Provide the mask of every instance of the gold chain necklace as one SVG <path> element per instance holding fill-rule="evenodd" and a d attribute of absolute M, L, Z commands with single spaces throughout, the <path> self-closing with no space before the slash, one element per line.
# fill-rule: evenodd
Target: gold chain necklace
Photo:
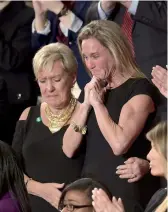
<path fill-rule="evenodd" d="M 62 127 L 66 125 L 66 124 L 69 120 L 71 118 L 72 114 L 73 113 L 77 103 L 76 97 L 75 99 L 72 95 L 72 97 L 69 104 L 66 108 L 66 109 L 62 111 L 62 112 L 58 114 L 54 114 L 51 110 L 48 105 L 47 105 L 45 109 L 45 113 L 49 122 L 49 126 L 48 126 L 51 132 L 53 133 L 59 131 Z"/>

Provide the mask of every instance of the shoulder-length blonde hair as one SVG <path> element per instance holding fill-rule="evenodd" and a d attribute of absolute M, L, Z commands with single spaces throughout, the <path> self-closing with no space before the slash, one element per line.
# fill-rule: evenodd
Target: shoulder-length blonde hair
<path fill-rule="evenodd" d="M 145 76 L 138 68 L 132 55 L 132 52 L 129 44 L 127 39 L 123 33 L 122 32 L 120 27 L 115 23 L 111 21 L 103 20 L 96 20 L 98 21 L 93 21 L 84 27 L 82 29 L 79 35 L 77 40 L 78 42 L 78 46 L 81 56 L 82 56 L 82 48 L 81 50 L 82 41 L 91 38 L 95 38 L 105 47 L 106 47 L 114 58 L 116 68 L 122 72 L 120 73 L 129 73 L 131 78 L 144 78 Z"/>
<path fill-rule="evenodd" d="M 61 43 L 57 43 L 59 42 L 55 43 L 49 44 L 41 48 L 35 55 L 33 59 L 33 66 L 35 77 L 37 78 L 39 72 L 45 69 L 46 70 L 51 71 L 55 62 L 57 61 L 61 61 L 64 69 L 67 72 L 71 75 L 72 73 L 72 75 L 77 72 L 77 68 L 78 68 L 76 59 L 71 49 L 67 46 Z"/>
<path fill-rule="evenodd" d="M 163 121 L 158 124 L 151 130 L 146 134 L 147 139 L 152 142 L 157 150 L 157 151 L 161 152 L 161 153 L 167 161 L 167 122 L 165 121 Z"/>

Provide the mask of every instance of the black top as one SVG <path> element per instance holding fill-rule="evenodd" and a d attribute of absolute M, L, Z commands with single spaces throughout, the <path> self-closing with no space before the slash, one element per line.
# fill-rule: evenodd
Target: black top
<path fill-rule="evenodd" d="M 99 181 L 105 185 L 110 191 L 114 196 L 122 198 L 126 207 L 126 211 L 130 212 L 135 211 L 141 211 L 139 207 L 137 202 L 141 203 L 141 206 L 145 207 L 149 200 L 149 199 L 158 188 L 156 183 L 157 179 L 151 176 L 150 174 L 145 176 L 143 179 L 135 183 L 129 183 L 124 179 L 120 179 L 118 175 L 115 174 L 117 166 L 122 164 L 130 157 L 138 157 L 145 158 L 150 148 L 150 143 L 146 140 L 144 135 L 148 130 L 154 117 L 154 113 L 150 115 L 142 132 L 139 136 L 135 141 L 126 154 L 118 156 L 115 156 L 110 146 L 103 136 L 98 126 L 95 115 L 94 111 L 91 111 L 90 115 L 88 119 L 88 133 L 86 137 L 87 145 L 86 150 L 86 154 L 83 172 L 83 176 L 91 177 Z M 114 89 L 108 91 L 105 97 L 105 105 L 112 119 L 116 123 L 118 123 L 121 110 L 124 104 L 128 101 L 133 97 L 140 94 L 145 94 L 153 98 L 153 94 L 154 90 L 152 86 L 147 79 L 130 79 L 118 87 Z"/>
<path fill-rule="evenodd" d="M 48 128 L 43 123 L 40 118 L 40 106 L 31 107 L 28 117 L 27 121 L 19 121 L 17 125 L 15 136 L 13 143 L 13 147 L 22 158 L 24 163 L 25 173 L 30 177 L 37 181 L 45 183 L 68 183 L 72 182 L 80 177 L 81 171 L 83 165 L 84 157 L 84 151 L 82 146 L 80 149 L 72 159 L 70 159 L 63 153 L 62 148 L 62 142 L 64 134 L 68 126 L 63 127 L 61 130 L 52 134 Z M 44 200 L 36 196 L 30 195 L 29 194 L 32 212 L 54 212 L 57 210 Z"/>
<path fill-rule="evenodd" d="M 163 202 L 167 195 L 167 189 L 165 188 L 161 188 L 163 189 L 159 189 L 152 197 L 149 203 L 148 204 L 146 210 L 145 208 L 145 212 L 154 212 L 161 203 Z M 162 211 L 165 212 L 167 211 Z"/>

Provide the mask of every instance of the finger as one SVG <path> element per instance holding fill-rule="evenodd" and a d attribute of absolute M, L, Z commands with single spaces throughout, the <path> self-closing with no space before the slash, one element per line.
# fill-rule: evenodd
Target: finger
<path fill-rule="evenodd" d="M 132 157 L 130 158 L 123 163 L 127 164 L 130 164 L 135 162 L 137 158 L 136 157 Z"/>
<path fill-rule="evenodd" d="M 132 178 L 128 179 L 128 182 L 131 183 L 136 182 L 141 178 L 139 176 Z"/>
<path fill-rule="evenodd" d="M 122 199 L 120 197 L 118 200 L 119 205 L 123 208 L 121 209 L 124 209 L 124 205 Z"/>
<path fill-rule="evenodd" d="M 114 196 L 112 199 L 112 203 L 116 210 L 114 211 L 120 211 L 120 204 L 118 202 L 116 197 Z"/>
<path fill-rule="evenodd" d="M 168 71 L 164 68 L 158 65 L 156 65 L 155 68 L 159 71 L 166 74 L 167 72 Z M 167 69 L 167 64 L 166 67 Z"/>
<path fill-rule="evenodd" d="M 115 169 L 120 170 L 118 169 L 123 170 L 127 169 L 127 166 L 126 165 L 120 165 Z"/>
<path fill-rule="evenodd" d="M 119 178 L 124 179 L 130 179 L 131 178 L 132 179 L 135 175 L 131 173 L 129 174 L 123 174 L 119 175 Z"/>
<path fill-rule="evenodd" d="M 54 187 L 60 189 L 58 188 L 63 188 L 65 184 L 65 183 L 60 184 L 58 183 L 52 183 L 52 184 Z"/>
<path fill-rule="evenodd" d="M 159 81 L 155 78 L 153 78 L 152 81 L 156 87 L 160 90 L 161 88 L 161 82 Z"/>
<path fill-rule="evenodd" d="M 159 81 L 160 79 L 161 81 L 164 80 L 167 74 L 167 70 L 165 69 L 159 69 L 154 67 L 152 71 L 152 75 L 153 77 L 157 77 Z"/>

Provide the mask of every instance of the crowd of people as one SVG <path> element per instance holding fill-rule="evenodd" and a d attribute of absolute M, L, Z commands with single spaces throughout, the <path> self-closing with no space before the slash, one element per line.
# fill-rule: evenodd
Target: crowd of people
<path fill-rule="evenodd" d="M 25 1 L 0 1 L 0 8 L 0 103 L 0 117 L 1 121 L 0 144 L 0 212 L 52 212 L 56 211 L 107 212 L 166 212 L 168 208 L 167 187 L 167 108 L 166 101 L 168 97 L 167 84 L 168 75 L 167 68 L 167 1 L 108 1 L 104 0 L 96 1 L 53 1 L 33 0 L 32 7 L 26 5 Z M 78 99 L 73 92 L 74 86 L 81 92 Z"/>

